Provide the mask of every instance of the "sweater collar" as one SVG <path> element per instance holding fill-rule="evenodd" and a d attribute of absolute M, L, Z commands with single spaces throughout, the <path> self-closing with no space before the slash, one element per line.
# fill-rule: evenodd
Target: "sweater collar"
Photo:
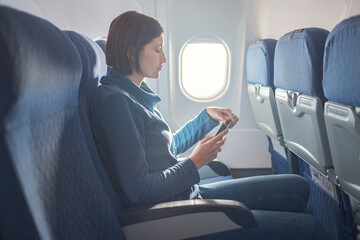
<path fill-rule="evenodd" d="M 159 96 L 143 81 L 140 87 L 139 87 L 129 79 L 126 77 L 121 73 L 115 69 L 110 69 L 109 73 L 107 74 L 107 78 L 113 83 L 128 93 L 131 97 L 142 105 L 146 108 L 151 111 L 153 111 L 155 107 L 161 100 L 160 96 Z"/>

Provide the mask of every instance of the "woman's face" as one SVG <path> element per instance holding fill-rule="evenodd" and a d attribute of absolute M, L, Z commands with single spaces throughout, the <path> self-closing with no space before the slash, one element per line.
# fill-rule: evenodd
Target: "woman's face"
<path fill-rule="evenodd" d="M 144 48 L 140 51 L 139 56 L 139 63 L 140 67 L 143 77 L 151 78 L 155 78 L 155 79 L 159 78 L 160 72 L 162 68 L 162 64 L 166 62 L 166 58 L 164 53 L 163 50 L 163 34 L 160 35 L 160 36 L 152 40 L 151 42 L 144 46 Z"/>

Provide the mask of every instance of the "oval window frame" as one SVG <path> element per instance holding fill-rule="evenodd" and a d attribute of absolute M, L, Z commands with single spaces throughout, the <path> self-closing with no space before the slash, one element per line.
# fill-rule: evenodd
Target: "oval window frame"
<path fill-rule="evenodd" d="M 182 47 L 179 53 L 179 81 L 180 88 L 184 95 L 188 98 L 193 101 L 200 102 L 209 102 L 217 100 L 223 96 L 227 90 L 230 84 L 230 72 L 231 58 L 231 54 L 229 49 L 226 43 L 221 39 L 217 37 L 211 36 L 199 36 L 192 38 L 185 42 Z M 195 44 L 204 43 L 206 44 L 211 43 L 222 44 L 225 50 L 227 58 L 226 61 L 225 83 L 223 88 L 219 91 L 219 93 L 214 96 L 207 98 L 199 98 L 195 96 L 194 96 L 186 90 L 183 84 L 183 54 L 186 48 L 189 44 Z"/>

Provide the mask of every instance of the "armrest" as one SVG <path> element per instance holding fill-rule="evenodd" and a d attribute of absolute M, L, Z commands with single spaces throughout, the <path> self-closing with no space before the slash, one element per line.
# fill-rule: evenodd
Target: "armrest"
<path fill-rule="evenodd" d="M 195 199 L 193 200 L 186 200 L 162 203 L 151 206 L 127 209 L 118 214 L 118 218 L 122 226 L 132 225 L 137 223 L 166 218 L 195 213 L 218 212 L 224 213 L 229 219 L 241 227 L 246 228 L 253 227 L 257 225 L 256 221 L 251 211 L 243 204 L 237 201 L 230 200 L 210 199 Z"/>

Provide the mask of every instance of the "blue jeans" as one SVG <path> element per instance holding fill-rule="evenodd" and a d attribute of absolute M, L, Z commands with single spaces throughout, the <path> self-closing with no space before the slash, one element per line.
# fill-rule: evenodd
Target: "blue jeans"
<path fill-rule="evenodd" d="M 207 184 L 199 186 L 201 196 L 205 199 L 226 199 L 239 201 L 249 207 L 254 215 L 258 225 L 251 228 L 243 228 L 198 238 L 196 239 L 251 239 L 249 240 L 264 239 L 285 240 L 294 239 L 315 240 L 328 239 L 320 223 L 315 216 L 306 213 L 306 208 L 310 190 L 309 182 L 300 176 L 291 174 L 274 175 L 260 176 L 236 179 Z"/>

